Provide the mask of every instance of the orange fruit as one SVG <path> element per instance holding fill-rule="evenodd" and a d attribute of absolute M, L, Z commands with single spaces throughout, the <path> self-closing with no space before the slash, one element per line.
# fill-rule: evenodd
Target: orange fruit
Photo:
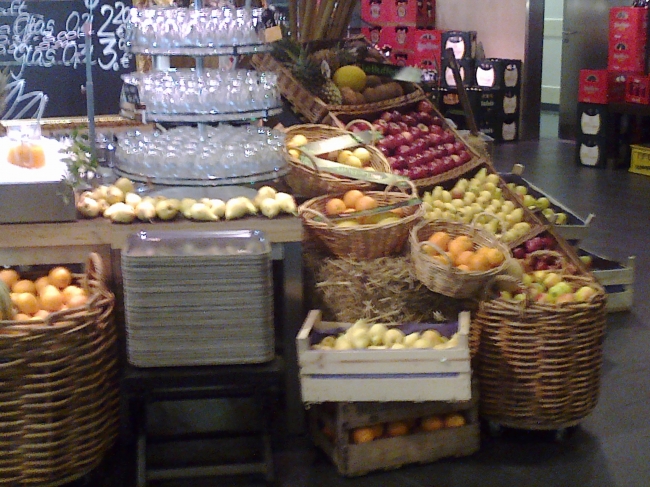
<path fill-rule="evenodd" d="M 491 267 L 488 258 L 484 255 L 475 253 L 469 260 L 467 265 L 471 271 L 479 272 L 488 271 Z"/>
<path fill-rule="evenodd" d="M 453 413 L 446 416 L 444 422 L 446 428 L 459 427 L 464 426 L 466 423 L 464 416 L 458 413 Z"/>
<path fill-rule="evenodd" d="M 472 250 L 473 246 L 471 239 L 467 236 L 462 235 L 455 238 L 449 242 L 448 251 L 455 255 L 460 255 L 463 251 Z"/>
<path fill-rule="evenodd" d="M 0 269 L 0 280 L 2 281 L 11 289 L 15 283 L 17 283 L 20 279 L 18 272 L 13 269 Z"/>
<path fill-rule="evenodd" d="M 343 200 L 339 198 L 331 198 L 326 204 L 325 210 L 328 215 L 337 215 L 346 211 L 347 208 Z"/>
<path fill-rule="evenodd" d="M 470 250 L 466 250 L 457 255 L 454 264 L 457 266 L 463 265 L 468 266 L 471 258 L 475 255 L 479 255 L 474 253 L 474 252 Z"/>
<path fill-rule="evenodd" d="M 36 294 L 36 288 L 34 284 L 31 280 L 23 279 L 18 281 L 12 286 L 11 291 L 19 294 L 23 293 L 27 293 Z"/>
<path fill-rule="evenodd" d="M 394 421 L 396 422 L 391 422 L 386 425 L 386 432 L 389 437 L 403 436 L 409 434 L 409 426 L 403 421 Z"/>
<path fill-rule="evenodd" d="M 20 313 L 23 313 L 28 315 L 32 315 L 40 309 L 38 301 L 35 295 L 31 293 L 27 292 L 18 293 L 15 299 L 14 303 Z"/>
<path fill-rule="evenodd" d="M 67 268 L 59 266 L 51 269 L 48 275 L 48 279 L 51 284 L 62 290 L 63 289 L 68 286 L 72 283 L 72 274 Z"/>
<path fill-rule="evenodd" d="M 431 416 L 422 418 L 420 425 L 423 431 L 435 431 L 444 428 L 444 420 L 439 416 L 433 415 L 435 416 Z"/>
<path fill-rule="evenodd" d="M 88 297 L 84 294 L 76 294 L 78 295 L 74 295 L 65 303 L 68 309 L 69 308 L 75 308 L 83 306 L 87 303 L 88 299 Z"/>
<path fill-rule="evenodd" d="M 52 285 L 45 286 L 40 294 L 39 299 L 42 309 L 49 311 L 56 311 L 60 310 L 64 303 L 64 296 L 60 290 L 56 286 Z"/>
<path fill-rule="evenodd" d="M 370 196 L 364 195 L 355 202 L 355 208 L 357 211 L 361 211 L 373 209 L 378 207 L 378 203 L 375 199 Z"/>
<path fill-rule="evenodd" d="M 50 313 L 49 311 L 41 309 L 34 314 L 34 318 L 43 319 L 47 317 Z"/>
<path fill-rule="evenodd" d="M 64 301 L 67 305 L 67 303 L 73 296 L 80 295 L 86 295 L 86 293 L 81 287 L 74 285 L 70 285 L 63 289 L 62 293 L 64 297 Z"/>
<path fill-rule="evenodd" d="M 440 247 L 443 251 L 447 251 L 449 243 L 451 239 L 450 235 L 442 230 L 431 235 L 428 239 L 428 241 Z"/>
<path fill-rule="evenodd" d="M 470 270 L 469 266 L 464 264 L 462 264 L 457 266 L 457 269 L 465 272 L 469 272 Z"/>
<path fill-rule="evenodd" d="M 486 255 L 491 267 L 497 267 L 505 261 L 505 257 L 501 251 L 496 248 L 487 248 Z"/>
<path fill-rule="evenodd" d="M 42 289 L 51 284 L 50 283 L 49 280 L 47 276 L 42 276 L 35 280 L 34 283 L 37 293 L 41 293 Z"/>
<path fill-rule="evenodd" d="M 375 437 L 372 428 L 368 427 L 362 427 L 360 428 L 355 428 L 352 433 L 354 443 L 358 444 L 373 441 Z"/>
<path fill-rule="evenodd" d="M 353 189 L 355 190 L 350 190 L 345 193 L 343 197 L 343 200 L 347 208 L 355 208 L 356 201 L 365 195 L 359 190 Z"/>
<path fill-rule="evenodd" d="M 491 248 L 490 247 L 486 247 L 482 246 L 476 250 L 476 253 L 483 254 L 487 255 L 489 252 Z"/>
<path fill-rule="evenodd" d="M 14 316 L 14 320 L 17 321 L 27 321 L 32 319 L 32 317 L 24 313 L 18 313 Z"/>

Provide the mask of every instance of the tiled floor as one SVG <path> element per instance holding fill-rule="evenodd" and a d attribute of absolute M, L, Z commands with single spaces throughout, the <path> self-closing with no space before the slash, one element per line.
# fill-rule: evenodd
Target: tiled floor
<path fill-rule="evenodd" d="M 582 243 L 584 248 L 623 262 L 630 255 L 637 255 L 634 311 L 609 315 L 600 402 L 594 412 L 563 442 L 555 442 L 553 434 L 507 431 L 497 439 L 485 434 L 480 451 L 471 457 L 447 460 L 349 479 L 341 477 L 324 455 L 312 448 L 307 438 L 296 438 L 276 446 L 278 485 L 282 487 L 388 487 L 502 487 L 650 487 L 650 423 L 646 409 L 650 399 L 650 375 L 648 365 L 650 354 L 650 307 L 648 303 L 650 262 L 650 178 L 631 174 L 623 170 L 578 167 L 574 162 L 574 145 L 556 139 L 557 115 L 543 114 L 542 137 L 539 141 L 496 146 L 494 162 L 499 170 L 508 171 L 514 163 L 525 164 L 525 177 L 583 217 L 595 213 L 588 238 Z M 187 486 L 258 485 L 218 479 L 204 481 L 181 481 L 159 485 Z M 105 479 L 105 485 L 123 486 L 119 481 L 110 481 L 110 475 Z"/>

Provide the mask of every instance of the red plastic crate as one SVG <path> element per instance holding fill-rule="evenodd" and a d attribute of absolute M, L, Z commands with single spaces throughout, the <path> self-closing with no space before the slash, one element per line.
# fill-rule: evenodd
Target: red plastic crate
<path fill-rule="evenodd" d="M 646 43 L 645 39 L 636 39 L 628 41 L 620 40 L 609 44 L 608 59 L 608 69 L 614 71 L 645 72 L 645 65 Z"/>
<path fill-rule="evenodd" d="M 361 5 L 361 17 L 364 22 L 374 25 L 403 25 L 434 28 L 435 24 L 435 8 L 436 4 L 435 0 L 362 0 Z"/>
<path fill-rule="evenodd" d="M 642 75 L 632 75 L 628 77 L 626 84 L 626 88 L 625 101 L 629 103 L 644 104 L 650 104 L 650 77 Z"/>
<path fill-rule="evenodd" d="M 609 17 L 609 35 L 610 43 L 621 40 L 626 41 L 632 41 L 638 39 L 645 41 L 647 34 L 648 9 L 646 8 L 623 6 L 625 7 L 614 7 L 610 8 Z"/>

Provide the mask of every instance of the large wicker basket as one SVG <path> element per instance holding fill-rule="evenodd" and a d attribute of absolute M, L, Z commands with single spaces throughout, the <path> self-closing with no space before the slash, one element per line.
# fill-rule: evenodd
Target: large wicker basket
<path fill-rule="evenodd" d="M 460 299 L 475 297 L 485 285 L 490 280 L 505 269 L 507 260 L 511 257 L 510 248 L 498 240 L 496 236 L 471 225 L 457 222 L 440 221 L 425 221 L 419 223 L 411 230 L 409 241 L 412 260 L 416 277 L 431 291 L 450 297 Z M 436 232 L 444 231 L 453 238 L 463 235 L 469 236 L 474 244 L 474 251 L 480 247 L 490 247 L 498 249 L 505 257 L 504 262 L 498 266 L 486 271 L 476 272 L 468 272 L 457 268 L 449 262 L 444 263 L 432 257 L 425 252 L 424 247 L 428 238 Z"/>
<path fill-rule="evenodd" d="M 308 166 L 287 153 L 289 171 L 286 177 L 287 183 L 295 194 L 305 198 L 311 198 L 328 194 L 339 193 L 354 189 L 364 191 L 380 189 L 380 185 L 366 181 L 353 179 L 323 171 L 319 171 L 316 165 Z M 286 130 L 288 141 L 293 135 L 302 134 L 311 142 L 318 141 L 350 133 L 346 130 L 324 125 L 314 124 L 293 125 Z M 366 146 L 371 155 L 370 166 L 376 171 L 390 173 L 390 165 L 382 153 L 373 146 Z"/>
<path fill-rule="evenodd" d="M 329 112 L 345 113 L 356 116 L 368 113 L 393 109 L 406 104 L 424 99 L 425 95 L 423 90 L 416 83 L 401 82 L 405 94 L 399 97 L 377 102 L 358 105 L 330 105 L 312 93 L 297 80 L 290 69 L 274 58 L 270 53 L 257 54 L 251 57 L 251 63 L 258 71 L 271 71 L 277 74 L 278 80 L 278 87 L 283 97 L 287 99 L 297 113 L 301 115 L 308 123 L 321 123 Z M 346 39 L 339 42 L 345 43 Z"/>
<path fill-rule="evenodd" d="M 381 224 L 364 224 L 352 227 L 338 227 L 325 214 L 325 208 L 328 201 L 334 197 L 342 197 L 342 193 L 317 197 L 307 201 L 299 207 L 299 213 L 303 221 L 307 237 L 315 240 L 317 244 L 321 244 L 334 255 L 340 258 L 349 258 L 357 260 L 366 260 L 400 254 L 408 239 L 409 231 L 423 215 L 424 210 L 421 204 L 403 207 L 402 212 L 403 216 L 396 222 Z M 401 202 L 417 197 L 417 191 L 413 185 L 409 184 L 412 194 L 389 187 L 383 191 L 365 192 L 378 201 L 380 207 Z"/>
<path fill-rule="evenodd" d="M 574 286 L 588 285 L 598 290 L 590 301 L 556 304 L 542 304 L 529 300 L 518 302 L 502 299 L 486 299 L 482 301 L 471 327 L 471 339 L 474 356 L 474 369 L 478 376 L 480 387 L 480 409 L 483 417 L 497 425 L 530 430 L 558 430 L 576 425 L 595 408 L 599 395 L 603 352 L 602 348 L 606 318 L 605 292 L 589 275 L 567 276 L 563 278 Z"/>
<path fill-rule="evenodd" d="M 68 483 L 87 474 L 99 464 L 117 436 L 119 417 L 119 396 L 117 358 L 117 335 L 112 319 L 114 296 L 107 289 L 102 278 L 102 263 L 98 255 L 91 254 L 85 275 L 74 275 L 75 281 L 86 289 L 91 296 L 85 306 L 53 313 L 42 320 L 28 321 L 0 321 L 0 430 L 2 434 L 0 456 L 0 485 L 23 486 L 54 486 Z"/>

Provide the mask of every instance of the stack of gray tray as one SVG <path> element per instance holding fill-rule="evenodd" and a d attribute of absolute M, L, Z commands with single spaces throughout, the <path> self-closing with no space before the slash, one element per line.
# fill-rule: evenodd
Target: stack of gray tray
<path fill-rule="evenodd" d="M 243 230 L 214 232 L 142 232 L 130 236 L 122 255 L 122 267 L 126 323 L 128 360 L 133 366 L 147 367 L 235 364 L 263 363 L 274 358 L 273 295 L 271 247 L 263 232 Z"/>

